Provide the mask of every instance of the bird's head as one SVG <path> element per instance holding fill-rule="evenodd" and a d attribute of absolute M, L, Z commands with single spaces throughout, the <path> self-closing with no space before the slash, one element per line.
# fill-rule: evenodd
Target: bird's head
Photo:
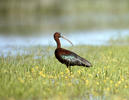
<path fill-rule="evenodd" d="M 71 44 L 72 44 L 73 47 L 73 43 L 65 37 L 59 32 L 55 32 L 54 35 L 54 39 L 58 38 L 62 38 L 66 40 Z"/>
<path fill-rule="evenodd" d="M 59 32 L 55 32 L 54 34 L 54 38 L 60 38 L 61 37 L 61 33 Z"/>

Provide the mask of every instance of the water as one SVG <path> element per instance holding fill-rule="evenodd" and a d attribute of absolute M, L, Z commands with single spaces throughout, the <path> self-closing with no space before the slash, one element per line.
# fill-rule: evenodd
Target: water
<path fill-rule="evenodd" d="M 72 41 L 74 45 L 93 45 L 97 46 L 106 45 L 110 45 L 109 42 L 110 39 L 116 39 L 120 37 L 124 37 L 128 35 L 129 37 L 129 30 L 105 30 L 103 31 L 89 31 L 75 32 L 68 34 L 64 34 L 66 33 L 62 34 L 65 35 L 68 39 Z M 15 36 L 10 37 L 0 36 L 0 52 L 5 53 L 3 54 L 7 54 L 7 53 L 12 51 L 15 52 L 14 49 L 16 47 L 27 47 L 39 45 L 44 46 L 56 46 L 56 42 L 54 41 L 53 36 L 54 32 L 53 34 L 43 35 L 39 37 L 38 36 L 36 37 L 13 37 Z M 68 42 L 62 39 L 60 39 L 61 41 L 62 46 L 71 46 Z M 21 51 L 22 53 L 22 50 Z"/>
<path fill-rule="evenodd" d="M 72 41 L 74 45 L 108 45 L 108 42 L 111 38 L 114 39 L 121 37 L 123 37 L 129 35 L 129 30 L 105 30 L 107 31 L 103 30 L 105 31 L 88 31 L 78 32 L 74 32 L 69 34 L 61 33 L 64 35 L 70 40 Z M 15 37 L 11 36 L 13 37 L 8 37 L 0 36 L 0 47 L 15 46 L 32 46 L 39 45 L 48 46 L 46 45 L 56 46 L 56 44 L 53 38 L 53 37 L 54 32 L 53 34 L 38 36 L 40 37 Z M 61 40 L 61 44 L 64 46 L 70 46 L 68 42 L 63 40 L 62 38 Z"/>

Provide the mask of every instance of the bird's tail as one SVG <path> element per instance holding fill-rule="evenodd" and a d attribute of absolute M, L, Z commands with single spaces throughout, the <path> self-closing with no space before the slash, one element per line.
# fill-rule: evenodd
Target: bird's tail
<path fill-rule="evenodd" d="M 92 64 L 87 60 L 83 58 L 81 58 L 82 60 L 83 66 L 88 67 L 92 67 Z"/>
<path fill-rule="evenodd" d="M 92 67 L 92 65 L 88 60 L 85 65 L 87 67 Z"/>

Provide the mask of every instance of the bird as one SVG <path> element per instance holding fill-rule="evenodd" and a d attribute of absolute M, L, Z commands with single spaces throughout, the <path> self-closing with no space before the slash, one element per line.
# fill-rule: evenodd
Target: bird
<path fill-rule="evenodd" d="M 57 48 L 55 50 L 55 56 L 58 60 L 60 63 L 61 61 L 61 63 L 66 65 L 70 72 L 71 74 L 71 66 L 76 66 L 74 65 L 88 67 L 92 67 L 92 64 L 87 60 L 81 57 L 75 53 L 71 51 L 67 50 L 63 48 L 61 48 L 61 46 L 60 39 L 58 38 L 62 38 L 66 40 L 73 45 L 73 43 L 65 37 L 61 34 L 63 33 L 57 32 L 55 32 L 54 35 L 54 40 L 55 40 L 57 44 Z"/>

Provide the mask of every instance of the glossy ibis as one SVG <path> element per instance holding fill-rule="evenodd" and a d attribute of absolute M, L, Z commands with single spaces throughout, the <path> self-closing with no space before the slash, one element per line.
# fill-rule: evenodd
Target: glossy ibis
<path fill-rule="evenodd" d="M 62 35 L 60 32 L 55 32 L 54 37 L 54 38 L 57 44 L 57 47 L 55 51 L 55 56 L 61 63 L 66 65 L 67 67 L 67 69 L 68 67 L 71 73 L 71 66 L 78 65 L 78 66 L 91 67 L 92 66 L 90 62 L 85 59 L 81 57 L 75 53 L 71 51 L 61 48 L 61 44 L 59 38 L 63 38 L 69 42 L 73 45 L 71 41 L 67 39 L 63 36 Z"/>

